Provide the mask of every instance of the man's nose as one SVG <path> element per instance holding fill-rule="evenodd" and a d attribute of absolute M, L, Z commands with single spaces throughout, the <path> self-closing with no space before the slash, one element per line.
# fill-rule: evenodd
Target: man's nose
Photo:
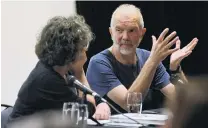
<path fill-rule="evenodd" d="M 128 40 L 128 33 L 125 31 L 124 30 L 122 37 L 123 40 Z"/>

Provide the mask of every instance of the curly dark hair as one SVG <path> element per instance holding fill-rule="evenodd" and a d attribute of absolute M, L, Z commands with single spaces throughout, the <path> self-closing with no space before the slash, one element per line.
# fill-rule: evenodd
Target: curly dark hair
<path fill-rule="evenodd" d="M 50 19 L 47 24 L 43 29 L 40 35 L 39 36 L 38 41 L 35 47 L 35 52 L 39 59 L 41 61 L 46 64 L 50 66 L 54 66 L 57 65 L 62 66 L 74 61 L 79 53 L 79 51 L 86 47 L 88 47 L 90 42 L 93 40 L 94 36 L 95 35 L 91 32 L 91 28 L 87 25 L 83 16 L 79 15 L 72 15 L 74 16 L 65 17 L 61 16 L 57 16 Z"/>

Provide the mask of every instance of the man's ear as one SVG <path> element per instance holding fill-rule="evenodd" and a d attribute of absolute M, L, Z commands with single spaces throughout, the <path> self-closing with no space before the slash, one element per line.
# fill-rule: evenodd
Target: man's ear
<path fill-rule="evenodd" d="M 142 28 L 142 38 L 144 36 L 146 32 L 146 28 Z"/>
<path fill-rule="evenodd" d="M 112 38 L 112 29 L 113 28 L 109 27 L 109 32 Z"/>
<path fill-rule="evenodd" d="M 146 32 L 146 28 L 142 28 L 142 33 L 140 39 L 139 43 L 140 42 L 141 42 Z"/>

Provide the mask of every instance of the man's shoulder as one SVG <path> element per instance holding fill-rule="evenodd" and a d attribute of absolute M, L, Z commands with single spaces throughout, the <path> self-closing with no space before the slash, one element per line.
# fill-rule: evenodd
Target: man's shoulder
<path fill-rule="evenodd" d="M 150 51 L 145 49 L 139 48 L 137 48 L 136 51 L 137 53 L 142 54 L 150 54 Z"/>
<path fill-rule="evenodd" d="M 141 61 L 141 58 L 143 60 L 147 60 L 148 56 L 149 58 L 150 53 L 151 52 L 145 49 L 138 48 L 136 49 L 137 55 Z"/>
<path fill-rule="evenodd" d="M 110 51 L 108 50 L 110 49 L 106 49 L 96 54 L 91 57 L 90 61 L 108 61 L 113 58 L 113 57 Z"/>

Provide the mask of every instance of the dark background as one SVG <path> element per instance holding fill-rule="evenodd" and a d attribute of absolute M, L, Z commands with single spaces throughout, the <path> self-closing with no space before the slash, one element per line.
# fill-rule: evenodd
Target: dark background
<path fill-rule="evenodd" d="M 111 16 L 114 10 L 121 4 L 126 3 L 133 4 L 141 9 L 142 14 L 144 19 L 144 25 L 147 31 L 139 47 L 144 49 L 151 50 L 152 44 L 151 35 L 159 36 L 163 29 L 167 27 L 170 28 L 170 31 L 176 31 L 181 41 L 181 48 L 187 44 L 196 36 L 199 40 L 198 44 L 191 55 L 183 60 L 181 64 L 183 68 L 183 70 L 187 75 L 192 76 L 204 74 L 208 74 L 208 38 L 207 40 L 208 35 L 206 30 L 208 30 L 208 2 L 203 1 L 199 2 L 189 1 L 191 2 L 183 1 L 184 2 L 178 1 L 173 2 L 165 1 L 125 1 L 76 1 L 77 13 L 83 15 L 87 22 L 91 27 L 93 32 L 96 36 L 96 38 L 90 46 L 87 54 L 88 56 L 88 60 L 84 66 L 85 72 L 90 59 L 90 58 L 97 53 L 111 46 L 112 44 L 108 28 L 109 28 Z M 169 66 L 169 57 L 163 61 L 163 63 L 167 69 Z"/>

